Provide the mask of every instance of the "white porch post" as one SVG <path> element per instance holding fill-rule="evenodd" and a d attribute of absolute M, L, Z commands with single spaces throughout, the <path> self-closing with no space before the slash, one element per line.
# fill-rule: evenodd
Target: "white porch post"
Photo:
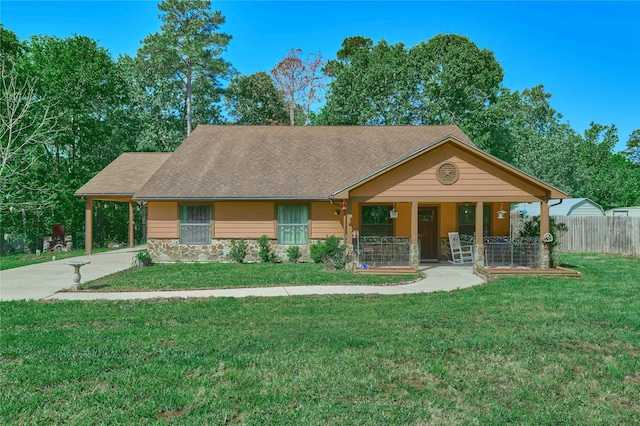
<path fill-rule="evenodd" d="M 478 201 L 476 204 L 475 227 L 475 244 L 474 269 L 480 269 L 484 268 L 484 246 L 483 242 L 484 238 L 483 231 L 483 210 L 484 210 L 482 201 Z"/>

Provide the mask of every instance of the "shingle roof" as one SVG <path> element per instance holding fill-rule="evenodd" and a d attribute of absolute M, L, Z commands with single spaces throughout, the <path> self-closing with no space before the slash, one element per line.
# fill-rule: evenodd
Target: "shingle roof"
<path fill-rule="evenodd" d="M 426 147 L 452 136 L 465 144 L 474 145 L 457 126 L 245 126 L 219 126 L 199 125 L 174 153 L 136 194 L 134 199 L 326 199 L 333 193 Z"/>
<path fill-rule="evenodd" d="M 99 173 L 75 192 L 75 196 L 133 196 L 143 185 L 171 155 L 171 153 L 123 153 L 115 160 Z"/>

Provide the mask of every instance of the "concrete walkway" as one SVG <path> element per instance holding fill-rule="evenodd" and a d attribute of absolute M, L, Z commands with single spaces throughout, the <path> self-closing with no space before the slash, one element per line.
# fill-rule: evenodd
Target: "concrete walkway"
<path fill-rule="evenodd" d="M 71 288 L 73 268 L 61 260 L 52 262 L 8 270 L 0 272 L 0 300 L 19 300 L 24 299 L 47 300 L 117 300 L 135 299 L 211 297 L 266 297 L 306 295 L 355 294 L 409 294 L 456 290 L 479 285 L 484 282 L 482 278 L 474 274 L 471 267 L 463 266 L 453 266 L 447 263 L 422 265 L 420 269 L 426 274 L 425 278 L 413 283 L 401 285 L 377 286 L 339 285 L 309 286 L 291 286 L 198 290 L 131 292 L 59 292 Z M 144 246 L 76 258 L 73 259 L 87 260 L 92 263 L 81 268 L 82 283 L 131 267 L 132 258 L 136 251 L 144 250 Z"/>
<path fill-rule="evenodd" d="M 133 258 L 137 252 L 145 250 L 145 246 L 110 251 L 87 256 L 81 256 L 68 259 L 63 259 L 0 271 L 0 301 L 17 300 L 26 300 L 30 299 L 37 300 L 45 299 L 64 289 L 70 289 L 73 282 L 73 276 L 74 268 L 64 262 L 72 260 L 86 260 L 92 262 L 80 268 L 81 278 L 81 283 L 97 279 L 102 277 L 131 267 Z"/>

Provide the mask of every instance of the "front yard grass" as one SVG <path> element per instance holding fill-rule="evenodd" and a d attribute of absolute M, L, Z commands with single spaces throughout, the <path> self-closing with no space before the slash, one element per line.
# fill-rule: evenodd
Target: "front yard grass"
<path fill-rule="evenodd" d="M 150 267 L 129 269 L 83 284 L 83 289 L 89 291 L 148 291 L 167 290 L 278 286 L 347 284 L 356 285 L 373 285 L 392 284 L 413 281 L 421 276 L 417 274 L 412 275 L 384 276 L 359 275 L 346 271 L 328 271 L 323 264 L 308 263 L 300 264 L 284 263 L 280 264 L 268 263 L 242 264 L 228 263 L 179 263 L 175 264 L 157 264 Z"/>
<path fill-rule="evenodd" d="M 505 277 L 485 285 L 459 291 L 397 296 L 369 295 L 128 301 L 54 302 L 1 302 L 0 369 L 0 424 L 290 424 L 313 425 L 340 424 L 378 425 L 465 424 L 593 425 L 640 424 L 640 259 L 597 255 L 564 255 L 562 261 L 582 272 L 582 278 Z"/>
<path fill-rule="evenodd" d="M 2 256 L 0 258 L 0 270 L 10 269 L 40 263 L 48 262 L 52 261 L 54 256 L 55 256 L 57 260 L 80 256 L 84 254 L 84 250 L 70 250 L 72 251 L 61 252 L 46 252 L 39 255 L 33 254 L 18 254 Z"/>
<path fill-rule="evenodd" d="M 84 249 L 76 249 L 76 250 L 53 252 L 45 252 L 38 255 L 30 253 L 22 254 L 16 254 L 0 256 L 0 270 L 4 270 L 41 263 L 52 261 L 54 256 L 58 260 L 86 255 Z M 94 253 L 107 252 L 105 251 L 117 250 L 112 248 L 98 248 L 93 250 Z"/>

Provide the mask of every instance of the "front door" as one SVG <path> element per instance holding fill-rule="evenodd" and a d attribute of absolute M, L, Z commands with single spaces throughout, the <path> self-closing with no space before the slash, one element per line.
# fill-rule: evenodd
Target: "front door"
<path fill-rule="evenodd" d="M 421 261 L 438 261 L 439 238 L 438 227 L 438 207 L 419 207 L 418 218 L 418 231 L 420 235 L 421 245 Z"/>

